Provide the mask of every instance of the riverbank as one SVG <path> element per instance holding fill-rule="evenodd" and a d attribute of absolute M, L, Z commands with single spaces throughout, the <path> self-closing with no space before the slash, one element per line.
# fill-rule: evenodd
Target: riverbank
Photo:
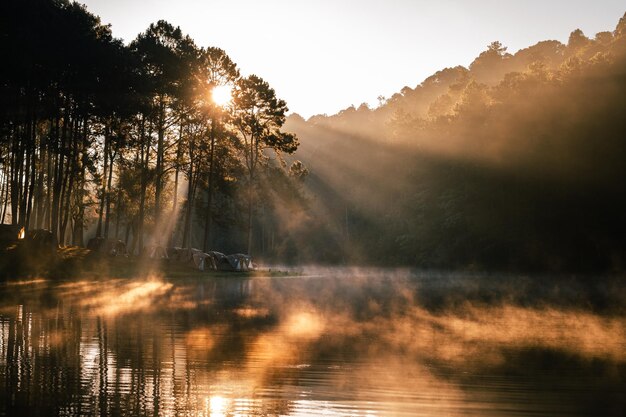
<path fill-rule="evenodd" d="M 167 259 L 153 259 L 141 257 L 129 257 L 123 256 L 113 257 L 94 252 L 88 249 L 75 246 L 69 246 L 58 249 L 56 256 L 44 256 L 27 252 L 19 247 L 11 248 L 0 254 L 0 280 L 8 280 L 26 278 L 44 278 L 56 280 L 121 278 L 125 279 L 138 278 L 165 278 L 169 280 L 245 277 L 278 277 L 295 275 L 293 272 L 260 268 L 250 271 L 218 271 L 212 270 L 202 271 L 192 266 L 178 261 Z"/>

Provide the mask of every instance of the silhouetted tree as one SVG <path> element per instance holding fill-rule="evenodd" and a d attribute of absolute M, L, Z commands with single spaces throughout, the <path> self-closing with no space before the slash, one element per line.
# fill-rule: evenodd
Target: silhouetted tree
<path fill-rule="evenodd" d="M 267 161 L 266 149 L 271 149 L 277 152 L 293 153 L 298 148 L 298 142 L 295 135 L 283 132 L 280 130 L 285 121 L 285 115 L 288 110 L 285 101 L 276 98 L 275 91 L 260 77 L 252 75 L 238 81 L 233 94 L 234 107 L 233 122 L 237 129 L 242 144 L 241 149 L 247 174 L 247 206 L 247 252 L 251 253 L 252 239 L 252 221 L 254 202 L 254 190 L 258 167 Z"/>

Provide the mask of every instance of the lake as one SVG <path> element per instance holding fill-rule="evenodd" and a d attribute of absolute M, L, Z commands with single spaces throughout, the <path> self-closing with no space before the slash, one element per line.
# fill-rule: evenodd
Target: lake
<path fill-rule="evenodd" d="M 308 268 L 293 277 L 244 277 L 170 280 L 157 276 L 144 279 L 77 280 L 64 282 L 36 279 L 0 284 L 0 415 L 57 415 L 278 416 L 624 416 L 626 412 L 626 317 L 623 279 L 614 278 L 541 277 L 422 272 L 405 270 Z"/>

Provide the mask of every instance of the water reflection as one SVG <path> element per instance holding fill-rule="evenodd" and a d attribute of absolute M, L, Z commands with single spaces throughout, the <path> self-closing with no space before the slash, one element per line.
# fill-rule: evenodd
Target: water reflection
<path fill-rule="evenodd" d="M 277 279 L 219 279 L 170 283 L 160 279 L 85 281 L 57 283 L 40 280 L 4 285 L 0 291 L 0 415 L 164 415 L 235 416 L 287 415 L 377 416 L 424 415 L 624 415 L 626 400 L 626 317 L 619 301 L 624 289 L 619 285 L 582 303 L 578 293 L 571 304 L 527 283 L 523 291 L 466 277 L 427 276 L 379 271 L 364 273 L 343 270 L 311 278 Z"/>

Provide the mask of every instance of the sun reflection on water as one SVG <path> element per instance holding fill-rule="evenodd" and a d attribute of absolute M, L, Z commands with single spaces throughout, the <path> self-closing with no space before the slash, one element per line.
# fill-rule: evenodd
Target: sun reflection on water
<path fill-rule="evenodd" d="M 225 417 L 228 407 L 228 403 L 227 399 L 219 395 L 215 395 L 208 398 L 208 404 L 210 415 L 212 417 Z"/>
<path fill-rule="evenodd" d="M 84 414 L 115 414 L 202 415 L 216 417 L 264 415 L 299 416 L 370 416 L 414 415 L 418 408 L 426 415 L 474 415 L 503 416 L 491 410 L 493 403 L 519 414 L 556 404 L 549 387 L 561 387 L 561 396 L 575 381 L 585 382 L 584 376 L 593 372 L 595 394 L 620 388 L 626 343 L 626 321 L 621 313 L 602 315 L 574 307 L 470 304 L 434 311 L 420 305 L 409 285 L 392 283 L 386 296 L 376 283 L 330 283 L 266 281 L 244 286 L 241 280 L 231 279 L 211 284 L 178 285 L 159 280 L 117 280 L 53 284 L 42 293 L 29 290 L 15 293 L 15 301 L 0 301 L 0 415 L 16 401 L 34 401 L 27 404 L 15 403 L 37 414 L 35 396 L 5 396 L 9 393 L 64 392 L 59 400 L 65 410 L 79 407 Z M 571 408 L 578 407 L 579 387 L 572 387 Z M 546 362 L 558 370 L 556 376 L 545 369 Z M 598 384 L 598 369 L 607 382 Z M 518 393 L 535 402 L 518 400 Z M 552 409 L 557 415 L 569 414 Z"/>

